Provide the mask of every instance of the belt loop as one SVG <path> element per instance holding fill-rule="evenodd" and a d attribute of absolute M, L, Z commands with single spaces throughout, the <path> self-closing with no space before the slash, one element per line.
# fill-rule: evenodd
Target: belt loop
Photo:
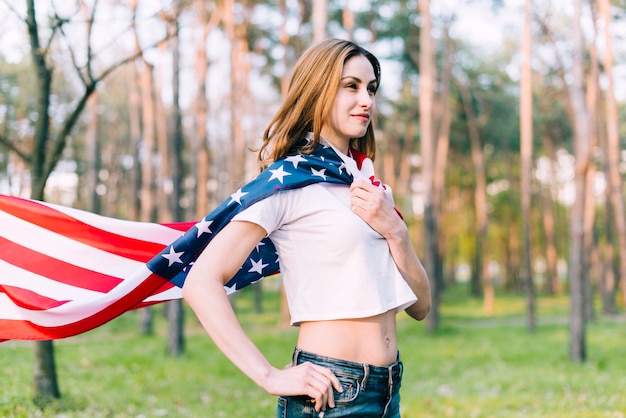
<path fill-rule="evenodd" d="M 365 390 L 367 385 L 367 381 L 369 373 L 369 367 L 367 364 L 363 364 L 363 368 L 364 374 L 361 384 L 363 390 Z"/>
<path fill-rule="evenodd" d="M 302 350 L 301 350 L 297 347 L 296 347 L 292 356 L 292 365 L 296 366 L 297 364 L 298 359 L 300 354 Z"/>

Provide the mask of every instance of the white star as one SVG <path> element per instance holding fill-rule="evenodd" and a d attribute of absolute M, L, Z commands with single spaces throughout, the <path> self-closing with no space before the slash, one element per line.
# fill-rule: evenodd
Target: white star
<path fill-rule="evenodd" d="M 340 174 L 342 173 L 345 168 L 346 170 L 346 166 L 345 163 L 342 162 L 338 169 Z"/>
<path fill-rule="evenodd" d="M 197 229 L 198 229 L 197 233 L 197 237 L 200 237 L 203 233 L 207 233 L 212 234 L 212 232 L 210 229 L 210 225 L 211 225 L 213 221 L 211 220 L 206 220 L 204 217 L 200 222 L 196 224 Z"/>
<path fill-rule="evenodd" d="M 321 177 L 324 180 L 326 180 L 326 176 L 325 173 L 326 169 L 316 170 L 313 168 L 311 168 L 312 175 Z"/>
<path fill-rule="evenodd" d="M 187 266 L 186 265 L 183 269 L 184 272 L 188 272 L 193 266 L 196 263 L 192 261 L 193 262 L 190 262 Z"/>
<path fill-rule="evenodd" d="M 278 179 L 282 185 L 284 176 L 287 176 L 292 174 L 285 171 L 284 170 L 282 164 L 278 169 L 274 170 L 269 170 L 272 174 L 273 175 L 269 178 L 268 182 L 274 179 Z"/>
<path fill-rule="evenodd" d="M 294 166 L 294 168 L 297 168 L 299 162 L 306 162 L 307 160 L 300 154 L 298 154 L 298 155 L 286 157 L 285 160 L 286 161 L 291 162 Z"/>
<path fill-rule="evenodd" d="M 266 244 L 261 241 L 256 245 L 256 251 L 258 252 L 260 251 L 260 247 Z"/>
<path fill-rule="evenodd" d="M 249 193 L 247 192 L 242 192 L 242 190 L 240 189 L 238 190 L 230 196 L 232 200 L 227 204 L 229 205 L 234 202 L 236 202 L 241 205 L 241 204 L 240 198 Z"/>
<path fill-rule="evenodd" d="M 235 293 L 237 290 L 237 284 L 235 283 L 231 286 L 224 286 L 227 296 L 228 295 Z"/>
<path fill-rule="evenodd" d="M 247 271 L 250 272 L 255 272 L 261 275 L 262 273 L 262 269 L 267 266 L 269 265 L 267 264 L 262 264 L 262 259 L 256 262 L 255 261 L 251 259 L 252 267 Z"/>
<path fill-rule="evenodd" d="M 173 246 L 170 246 L 170 249 L 168 254 L 162 254 L 162 256 L 168 260 L 168 267 L 170 267 L 175 263 L 181 263 L 182 265 L 182 261 L 180 257 L 184 252 L 175 252 Z"/>

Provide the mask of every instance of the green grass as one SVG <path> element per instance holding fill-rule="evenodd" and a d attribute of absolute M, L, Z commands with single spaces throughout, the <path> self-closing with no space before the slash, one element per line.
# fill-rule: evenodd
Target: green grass
<path fill-rule="evenodd" d="M 575 364 L 568 359 L 567 299 L 541 297 L 538 301 L 538 329 L 531 335 L 525 328 L 523 296 L 497 296 L 496 315 L 487 318 L 483 313 L 481 302 L 464 297 L 462 292 L 453 289 L 445 296 L 440 330 L 434 336 L 427 333 L 425 324 L 412 321 L 402 314 L 399 318 L 399 341 L 405 368 L 402 396 L 402 417 L 568 417 L 626 417 L 626 325 L 622 317 L 597 319 L 587 327 L 588 361 Z M 59 382 L 63 397 L 40 409 L 31 400 L 33 344 L 26 342 L 7 342 L 0 345 L 0 417 L 274 417 L 275 401 L 243 375 L 219 352 L 190 314 L 187 319 L 186 352 L 178 359 L 166 355 L 164 321 L 158 313 L 155 336 L 137 336 L 135 313 L 129 313 L 96 330 L 55 343 Z M 245 292 L 236 299 L 236 306 L 245 329 L 274 365 L 281 366 L 288 362 L 296 339 L 296 330 L 278 327 L 278 293 L 267 293 L 264 314 L 255 314 L 251 308 L 251 292 Z"/>

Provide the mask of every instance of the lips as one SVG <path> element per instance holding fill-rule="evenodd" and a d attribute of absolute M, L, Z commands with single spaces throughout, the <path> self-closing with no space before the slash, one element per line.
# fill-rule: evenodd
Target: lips
<path fill-rule="evenodd" d="M 364 123 L 368 122 L 370 118 L 369 114 L 365 113 L 361 113 L 363 114 L 356 114 L 352 116 L 356 118 L 360 121 Z"/>

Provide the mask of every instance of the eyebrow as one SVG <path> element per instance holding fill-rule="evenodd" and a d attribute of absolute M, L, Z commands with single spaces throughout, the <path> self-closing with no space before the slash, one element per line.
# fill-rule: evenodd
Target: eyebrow
<path fill-rule="evenodd" d="M 358 82 L 358 83 L 362 83 L 363 82 L 360 78 L 353 76 L 348 75 L 348 76 L 343 77 L 342 76 L 341 81 L 343 81 L 346 79 L 352 79 Z M 373 83 L 378 84 L 378 82 L 376 79 L 372 79 L 372 80 L 368 82 L 368 84 L 372 84 Z"/>

